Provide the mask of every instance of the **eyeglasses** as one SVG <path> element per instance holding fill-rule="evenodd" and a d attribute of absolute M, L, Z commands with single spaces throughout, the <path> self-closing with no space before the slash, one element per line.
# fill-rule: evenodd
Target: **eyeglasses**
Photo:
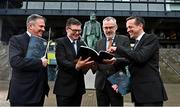
<path fill-rule="evenodd" d="M 108 29 L 112 29 L 116 27 L 114 26 L 111 26 L 107 27 L 102 27 L 107 30 Z"/>
<path fill-rule="evenodd" d="M 69 27 L 69 28 L 71 31 L 81 33 L 83 31 L 80 29 L 81 30 L 77 29 L 73 29 Z"/>

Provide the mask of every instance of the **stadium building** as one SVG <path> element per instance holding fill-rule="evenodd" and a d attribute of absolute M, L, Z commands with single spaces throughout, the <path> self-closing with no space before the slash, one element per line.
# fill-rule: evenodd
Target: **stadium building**
<path fill-rule="evenodd" d="M 166 48 L 180 48 L 180 0 L 0 0 L 0 37 L 1 43 L 7 45 L 11 36 L 22 33 L 26 31 L 26 24 L 25 24 L 27 16 L 34 13 L 42 15 L 46 17 L 47 19 L 45 36 L 49 35 L 48 34 L 48 29 L 51 28 L 52 30 L 52 39 L 54 39 L 65 36 L 65 24 L 66 20 L 70 17 L 74 17 L 80 20 L 83 24 L 89 20 L 89 16 L 91 12 L 95 12 L 98 21 L 102 24 L 102 20 L 107 16 L 112 16 L 117 19 L 118 27 L 117 33 L 127 35 L 125 24 L 127 17 L 132 15 L 139 16 L 143 17 L 145 19 L 146 23 L 145 31 L 148 33 L 154 33 L 158 35 L 160 41 L 161 47 Z"/>

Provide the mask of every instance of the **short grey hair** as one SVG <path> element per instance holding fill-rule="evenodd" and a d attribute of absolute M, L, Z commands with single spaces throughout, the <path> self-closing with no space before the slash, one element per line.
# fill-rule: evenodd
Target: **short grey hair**
<path fill-rule="evenodd" d="M 26 22 L 26 26 L 28 26 L 28 24 L 32 22 L 33 23 L 38 19 L 43 19 L 45 22 L 46 20 L 43 16 L 36 14 L 30 14 L 32 15 L 28 16 Z"/>
<path fill-rule="evenodd" d="M 103 22 L 112 20 L 117 26 L 116 19 L 113 17 L 109 17 L 111 16 L 107 17 L 103 20 Z"/>

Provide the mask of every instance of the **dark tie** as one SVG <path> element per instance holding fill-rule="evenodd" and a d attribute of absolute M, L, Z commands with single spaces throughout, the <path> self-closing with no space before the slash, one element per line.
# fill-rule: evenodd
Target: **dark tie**
<path fill-rule="evenodd" d="M 77 53 L 77 46 L 75 41 L 72 42 L 76 55 Z"/>
<path fill-rule="evenodd" d="M 140 40 L 135 40 L 135 43 L 133 49 L 135 49 L 139 41 Z"/>

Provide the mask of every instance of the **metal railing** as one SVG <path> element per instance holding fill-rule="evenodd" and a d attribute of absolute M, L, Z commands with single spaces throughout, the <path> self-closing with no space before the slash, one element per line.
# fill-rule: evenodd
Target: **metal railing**
<path fill-rule="evenodd" d="M 161 61 L 162 61 L 170 68 L 175 72 L 178 77 L 180 77 L 180 73 L 179 68 L 176 64 L 175 66 L 175 62 L 174 64 L 170 59 L 170 57 L 173 57 L 171 56 L 169 57 L 168 55 L 170 54 L 167 52 L 167 48 L 166 50 L 162 49 L 161 50 L 160 57 Z M 172 51 L 171 49 L 170 51 Z"/>

